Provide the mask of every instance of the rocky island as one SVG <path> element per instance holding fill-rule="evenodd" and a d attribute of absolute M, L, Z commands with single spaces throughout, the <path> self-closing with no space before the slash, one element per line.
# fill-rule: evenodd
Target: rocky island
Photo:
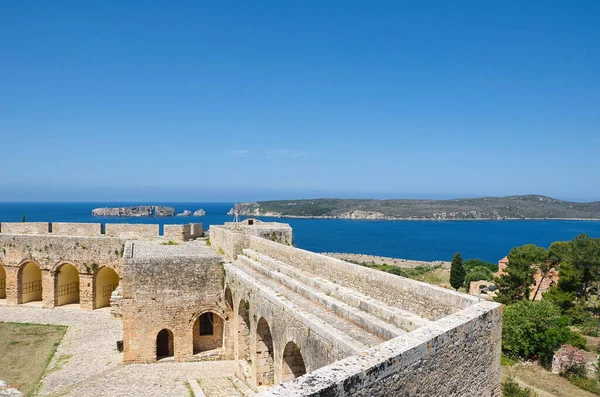
<path fill-rule="evenodd" d="M 173 207 L 161 206 L 132 206 L 130 207 L 98 208 L 92 210 L 92 216 L 117 217 L 167 217 L 176 215 Z"/>
<path fill-rule="evenodd" d="M 521 196 L 491 197 L 442 200 L 400 199 L 385 200 L 367 199 L 320 199 L 267 201 L 239 203 L 229 212 L 233 215 L 236 209 L 240 216 L 256 216 L 302 218 L 331 218 L 381 220 L 493 220 L 516 219 L 557 219 L 600 220 L 600 202 L 570 202 L 538 195 L 525 195 Z"/>

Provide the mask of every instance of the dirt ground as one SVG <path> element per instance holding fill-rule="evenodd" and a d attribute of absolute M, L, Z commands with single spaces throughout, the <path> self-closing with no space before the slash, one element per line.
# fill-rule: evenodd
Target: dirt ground
<path fill-rule="evenodd" d="M 566 379 L 558 375 L 553 374 L 537 364 L 517 364 L 513 366 L 502 366 L 502 380 L 512 375 L 521 387 L 528 387 L 532 389 L 537 393 L 539 397 L 597 397 L 596 395 L 586 391 L 572 384 Z"/>
<path fill-rule="evenodd" d="M 8 323 L 0 322 L 0 370 L 0 379 L 17 388 L 26 396 L 30 396 L 38 385 L 39 381 L 62 338 L 65 333 L 67 327 L 61 326 L 29 324 L 21 323 Z"/>

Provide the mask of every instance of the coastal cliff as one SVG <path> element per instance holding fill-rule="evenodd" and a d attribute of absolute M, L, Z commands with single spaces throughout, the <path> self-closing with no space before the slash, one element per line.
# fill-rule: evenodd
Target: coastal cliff
<path fill-rule="evenodd" d="M 526 195 L 522 196 L 490 197 L 444 200 L 428 200 L 406 199 L 386 200 L 364 199 L 326 199 L 269 201 L 238 203 L 229 213 L 236 211 L 242 216 L 284 217 L 297 218 L 326 218 L 384 220 L 479 220 L 532 219 L 559 219 L 600 220 L 600 202 L 590 202 L 586 203 L 570 202 L 537 195 Z"/>
<path fill-rule="evenodd" d="M 161 206 L 132 206 L 130 207 L 98 208 L 92 210 L 92 216 L 117 217 L 167 217 L 176 215 L 173 207 Z"/>

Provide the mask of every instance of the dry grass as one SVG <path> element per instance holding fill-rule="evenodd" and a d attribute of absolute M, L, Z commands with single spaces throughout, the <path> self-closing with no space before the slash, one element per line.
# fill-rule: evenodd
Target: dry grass
<path fill-rule="evenodd" d="M 61 326 L 15 323 L 6 323 L 0 322 L 0 367 L 0 378 L 9 384 L 17 387 L 26 396 L 32 395 L 68 327 Z"/>
<path fill-rule="evenodd" d="M 520 386 L 532 388 L 539 397 L 597 397 L 596 395 L 586 391 L 570 383 L 566 378 L 553 374 L 537 364 L 519 364 L 512 366 L 502 366 L 502 378 L 503 380 L 512 375 Z"/>

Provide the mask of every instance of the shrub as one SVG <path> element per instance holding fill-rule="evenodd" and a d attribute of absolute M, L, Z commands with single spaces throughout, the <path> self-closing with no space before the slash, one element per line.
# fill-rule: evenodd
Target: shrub
<path fill-rule="evenodd" d="M 564 344 L 555 354 L 554 358 L 558 365 L 559 374 L 566 376 L 574 374 L 575 375 L 583 375 L 585 372 L 585 364 L 583 356 L 579 350 L 568 344 Z"/>
<path fill-rule="evenodd" d="M 585 346 L 585 339 L 569 329 L 570 322 L 569 318 L 560 315 L 560 309 L 551 303 L 544 300 L 540 301 L 521 301 L 505 308 L 503 318 L 503 333 L 502 348 L 507 355 L 514 358 L 533 359 L 540 359 L 541 363 L 547 366 L 551 362 L 554 352 L 562 345 L 568 343 L 576 347 L 580 348 Z"/>
<path fill-rule="evenodd" d="M 493 277 L 493 272 L 486 267 L 476 267 L 469 271 L 468 270 L 464 280 L 465 287 L 468 291 L 471 282 L 483 280 L 488 281 L 492 281 Z"/>
<path fill-rule="evenodd" d="M 520 387 L 516 381 L 512 378 L 508 378 L 501 383 L 502 395 L 505 397 L 536 397 L 537 395 L 532 389 Z"/>
<path fill-rule="evenodd" d="M 490 270 L 491 274 L 498 271 L 498 265 L 478 259 L 468 259 L 463 262 L 463 267 L 467 273 L 474 270 L 476 268 L 483 267 Z"/>

